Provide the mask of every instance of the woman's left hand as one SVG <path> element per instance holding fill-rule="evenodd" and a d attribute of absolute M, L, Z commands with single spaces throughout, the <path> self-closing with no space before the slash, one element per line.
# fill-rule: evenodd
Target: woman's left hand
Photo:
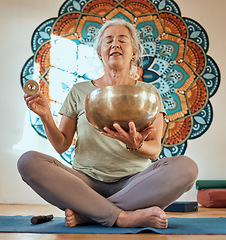
<path fill-rule="evenodd" d="M 113 125 L 116 131 L 110 129 L 106 127 L 105 127 L 101 133 L 106 136 L 116 139 L 126 144 L 127 147 L 131 149 L 137 149 L 141 147 L 143 143 L 150 133 L 154 131 L 155 129 L 155 127 L 150 126 L 144 129 L 143 131 L 139 132 L 136 129 L 135 123 L 131 121 L 130 123 L 129 121 L 129 130 L 128 132 L 123 129 L 119 124 L 115 123 Z"/>

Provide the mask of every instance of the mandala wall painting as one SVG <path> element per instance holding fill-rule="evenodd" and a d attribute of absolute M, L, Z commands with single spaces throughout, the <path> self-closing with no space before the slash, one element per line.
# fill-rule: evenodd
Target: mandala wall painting
<path fill-rule="evenodd" d="M 201 25 L 192 19 L 182 17 L 178 5 L 172 0 L 73 0 L 66 0 L 60 9 L 58 17 L 49 19 L 40 24 L 33 33 L 31 45 L 34 56 L 27 60 L 21 72 L 21 81 L 22 87 L 29 78 L 35 80 L 40 83 L 41 90 L 49 102 L 55 120 L 58 125 L 59 117 L 58 111 L 73 84 L 82 81 L 88 81 L 100 77 L 103 73 L 101 64 L 92 46 L 98 30 L 104 22 L 110 19 L 120 17 L 134 24 L 139 32 L 144 49 L 143 59 L 138 65 L 139 80 L 154 84 L 159 90 L 162 97 L 167 114 L 164 120 L 164 129 L 162 141 L 162 151 L 159 158 L 181 155 L 185 153 L 188 140 L 200 137 L 208 130 L 213 118 L 213 110 L 209 99 L 217 92 L 220 82 L 220 72 L 215 62 L 207 53 L 209 45 L 207 33 Z M 30 112 L 31 125 L 40 136 L 46 137 L 42 123 L 38 116 Z M 63 159 L 72 164 L 76 137 L 74 142 L 68 151 L 62 154 Z"/>

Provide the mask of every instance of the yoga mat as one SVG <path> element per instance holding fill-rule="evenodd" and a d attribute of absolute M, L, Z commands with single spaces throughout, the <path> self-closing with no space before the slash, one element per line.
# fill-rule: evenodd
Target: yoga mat
<path fill-rule="evenodd" d="M 70 228 L 65 227 L 63 217 L 55 217 L 52 221 L 45 223 L 36 225 L 32 225 L 30 222 L 31 216 L 0 216 L 0 232 L 30 233 L 67 233 L 82 234 L 80 233 L 89 234 L 133 234 L 145 232 L 153 233 L 166 234 L 226 234 L 226 218 L 220 217 L 222 218 L 168 218 L 169 224 L 168 229 L 144 228 L 129 228 L 109 227 L 105 227 L 100 225 L 78 226 Z"/>
<path fill-rule="evenodd" d="M 196 183 L 196 189 L 198 190 L 202 190 L 215 188 L 219 188 L 221 189 L 226 188 L 226 180 L 197 180 Z"/>

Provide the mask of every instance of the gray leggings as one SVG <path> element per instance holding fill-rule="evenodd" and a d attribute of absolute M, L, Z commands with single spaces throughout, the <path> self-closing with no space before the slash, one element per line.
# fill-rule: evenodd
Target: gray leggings
<path fill-rule="evenodd" d="M 190 189 L 197 178 L 198 170 L 196 163 L 188 157 L 182 156 L 162 159 L 154 163 L 144 171 L 129 177 L 124 178 L 116 182 L 110 183 L 101 182 L 94 179 L 81 172 L 68 167 L 52 157 L 38 152 L 30 151 L 22 155 L 18 162 L 18 169 L 24 181 L 39 195 L 48 202 L 63 210 L 69 208 L 105 226 L 113 226 L 122 210 L 133 210 L 145 208 L 153 206 L 158 206 L 163 209 L 180 197 L 182 194 Z"/>

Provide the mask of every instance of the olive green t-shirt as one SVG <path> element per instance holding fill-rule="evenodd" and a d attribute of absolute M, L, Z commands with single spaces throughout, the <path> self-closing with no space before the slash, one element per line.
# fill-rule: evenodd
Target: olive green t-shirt
<path fill-rule="evenodd" d="M 72 166 L 75 169 L 81 171 L 90 176 L 100 181 L 107 182 L 113 182 L 125 177 L 139 172 L 144 170 L 151 164 L 151 160 L 140 156 L 132 151 L 128 152 L 124 143 L 121 142 L 103 135 L 88 122 L 85 112 L 85 98 L 89 93 L 98 88 L 93 85 L 91 81 L 76 83 L 71 89 L 62 106 L 59 112 L 61 114 L 72 118 L 77 119 L 77 137 L 74 160 Z M 149 83 L 137 81 L 135 85 L 151 88 L 157 89 Z M 160 112 L 166 113 L 162 104 Z"/>

